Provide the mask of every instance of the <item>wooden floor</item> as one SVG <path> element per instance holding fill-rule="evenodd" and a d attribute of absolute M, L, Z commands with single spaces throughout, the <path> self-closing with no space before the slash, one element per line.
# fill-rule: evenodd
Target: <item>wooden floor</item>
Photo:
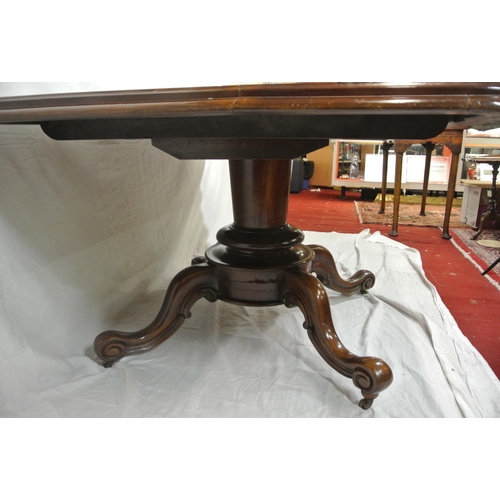
<path fill-rule="evenodd" d="M 462 332 L 483 356 L 500 379 L 500 319 L 498 313 L 500 293 L 456 247 L 451 241 L 441 238 L 441 231 L 437 228 L 400 226 L 397 241 L 416 249 L 420 252 L 424 270 L 428 279 L 436 288 L 443 301 L 457 322 Z M 313 192 L 306 190 L 290 196 L 288 222 L 304 230 L 351 233 L 355 234 L 368 228 L 373 232 L 378 231 L 385 236 L 389 236 L 390 226 L 377 224 L 367 225 L 361 223 L 355 209 L 354 200 L 361 198 L 358 192 L 347 192 L 346 199 L 340 199 L 340 191 L 321 188 L 321 192 Z"/>

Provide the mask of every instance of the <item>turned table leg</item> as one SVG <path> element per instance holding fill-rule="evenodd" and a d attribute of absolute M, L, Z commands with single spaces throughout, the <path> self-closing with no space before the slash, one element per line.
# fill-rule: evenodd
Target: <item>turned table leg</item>
<path fill-rule="evenodd" d="M 451 161 L 446 200 L 445 212 L 443 224 L 442 239 L 451 239 L 452 237 L 449 232 L 450 221 L 453 205 L 453 201 L 455 194 L 455 188 L 457 176 L 459 159 L 459 153 L 461 152 L 451 146 L 452 153 L 452 157 Z"/>
<path fill-rule="evenodd" d="M 394 190 L 393 213 L 393 221 L 392 228 L 389 234 L 391 236 L 398 236 L 399 209 L 400 203 L 402 180 L 403 159 L 403 155 L 406 150 L 406 146 L 397 143 L 396 141 L 395 145 L 396 161 L 395 171 Z"/>
<path fill-rule="evenodd" d="M 382 147 L 383 153 L 382 176 L 381 201 L 381 205 L 380 209 L 378 213 L 381 214 L 385 214 L 385 210 L 387 189 L 388 166 L 389 150 L 394 146 L 393 142 L 389 141 L 384 141 Z"/>

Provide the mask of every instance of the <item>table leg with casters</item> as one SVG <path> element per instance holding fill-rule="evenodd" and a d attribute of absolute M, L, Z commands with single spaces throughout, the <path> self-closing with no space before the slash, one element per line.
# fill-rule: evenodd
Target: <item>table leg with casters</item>
<path fill-rule="evenodd" d="M 162 307 L 156 319 L 146 329 L 130 333 L 107 331 L 97 337 L 94 344 L 97 355 L 109 366 L 122 357 L 154 348 L 172 335 L 189 315 L 189 310 L 196 300 L 204 298 L 210 301 L 220 300 L 236 304 L 252 306 L 270 306 L 275 305 L 298 306 L 304 315 L 306 328 L 314 346 L 329 365 L 341 374 L 352 379 L 355 386 L 361 390 L 362 399 L 358 405 L 367 410 L 378 395 L 392 383 L 391 368 L 383 361 L 375 357 L 357 356 L 344 347 L 334 329 L 329 302 L 324 285 L 344 294 L 357 292 L 366 293 L 374 285 L 375 277 L 370 271 L 360 270 L 348 279 L 341 278 L 330 253 L 323 246 L 302 244 L 304 236 L 301 230 L 286 223 L 291 169 L 291 160 L 229 160 L 234 223 L 224 227 L 217 234 L 218 243 L 208 249 L 204 258 L 195 259 L 192 266 L 181 271 L 170 284 Z"/>

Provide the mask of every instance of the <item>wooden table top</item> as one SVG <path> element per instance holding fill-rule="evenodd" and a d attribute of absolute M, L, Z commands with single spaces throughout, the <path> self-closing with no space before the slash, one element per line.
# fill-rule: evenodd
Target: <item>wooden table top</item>
<path fill-rule="evenodd" d="M 500 155 L 485 155 L 483 156 L 470 156 L 466 159 L 470 161 L 485 163 L 492 162 L 499 162 L 500 160 Z"/>
<path fill-rule="evenodd" d="M 259 147 L 262 157 L 271 153 L 276 157 L 299 141 L 299 149 L 290 152 L 291 157 L 298 156 L 297 151 L 303 149 L 303 154 L 328 144 L 328 138 L 366 139 L 425 139 L 437 136 L 446 128 L 500 127 L 500 83 L 297 83 L 292 84 L 262 84 L 191 88 L 79 93 L 9 97 L 0 99 L 0 124 L 39 124 L 47 135 L 57 140 L 100 139 L 159 139 L 176 156 L 185 158 L 244 157 Z"/>

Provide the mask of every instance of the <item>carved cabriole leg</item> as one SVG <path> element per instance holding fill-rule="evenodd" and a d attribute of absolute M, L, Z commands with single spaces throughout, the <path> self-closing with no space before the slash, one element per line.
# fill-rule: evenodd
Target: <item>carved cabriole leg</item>
<path fill-rule="evenodd" d="M 470 238 L 476 241 L 483 231 L 486 223 L 490 221 L 495 221 L 495 215 L 496 203 L 494 199 L 490 199 L 488 203 L 488 208 L 487 212 L 483 214 L 481 218 L 480 223 L 478 227 L 473 228 L 473 230 L 478 231 Z"/>
<path fill-rule="evenodd" d="M 304 315 L 305 319 L 304 327 L 307 329 L 310 340 L 323 358 L 330 366 L 343 375 L 352 379 L 355 386 L 360 389 L 363 398 L 358 404 L 364 409 L 370 408 L 374 399 L 392 383 L 393 376 L 390 367 L 382 360 L 374 357 L 356 356 L 347 349 L 338 338 L 333 325 L 328 297 L 325 290 L 319 280 L 307 273 L 297 269 L 290 269 L 285 272 L 284 295 L 284 304 L 289 307 L 295 305 L 299 307 Z"/>
<path fill-rule="evenodd" d="M 186 318 L 190 316 L 190 309 L 195 302 L 203 297 L 210 301 L 216 301 L 218 297 L 217 270 L 205 264 L 200 264 L 185 269 L 176 275 L 168 287 L 163 304 L 155 320 L 148 326 L 140 331 L 129 333 L 114 331 L 107 331 L 100 334 L 94 341 L 94 349 L 97 355 L 105 362 L 105 366 L 109 367 L 116 361 L 125 356 L 151 350 L 166 340 L 178 330 Z"/>
<path fill-rule="evenodd" d="M 347 280 L 340 278 L 331 254 L 324 247 L 302 245 L 304 233 L 286 222 L 291 168 L 291 160 L 229 160 L 230 168 L 234 223 L 224 227 L 217 233 L 218 243 L 209 248 L 204 257 L 194 259 L 191 266 L 180 272 L 171 282 L 161 309 L 155 320 L 148 327 L 133 333 L 107 331 L 97 337 L 93 345 L 97 354 L 108 367 L 124 356 L 152 349 L 170 337 L 190 314 L 189 309 L 202 296 L 211 301 L 219 300 L 249 306 L 292 305 L 297 304 L 303 311 L 311 340 L 325 360 L 340 373 L 352 379 L 365 398 L 359 405 L 367 409 L 378 393 L 389 385 L 392 379 L 390 368 L 383 361 L 369 357 L 357 357 L 345 348 L 335 334 L 326 292 L 320 281 L 309 273 L 316 272 L 326 285 L 341 293 L 366 292 L 374 284 L 374 275 L 368 271 L 359 271 Z"/>
<path fill-rule="evenodd" d="M 374 286 L 375 281 L 375 277 L 372 272 L 365 270 L 361 270 L 357 272 L 352 276 L 346 280 L 341 277 L 338 272 L 333 258 L 330 252 L 324 247 L 317 245 L 308 245 L 315 253 L 312 264 L 312 272 L 315 272 L 318 278 L 326 287 L 343 294 L 349 294 L 359 291 L 363 294 L 368 293 L 368 290 Z"/>

